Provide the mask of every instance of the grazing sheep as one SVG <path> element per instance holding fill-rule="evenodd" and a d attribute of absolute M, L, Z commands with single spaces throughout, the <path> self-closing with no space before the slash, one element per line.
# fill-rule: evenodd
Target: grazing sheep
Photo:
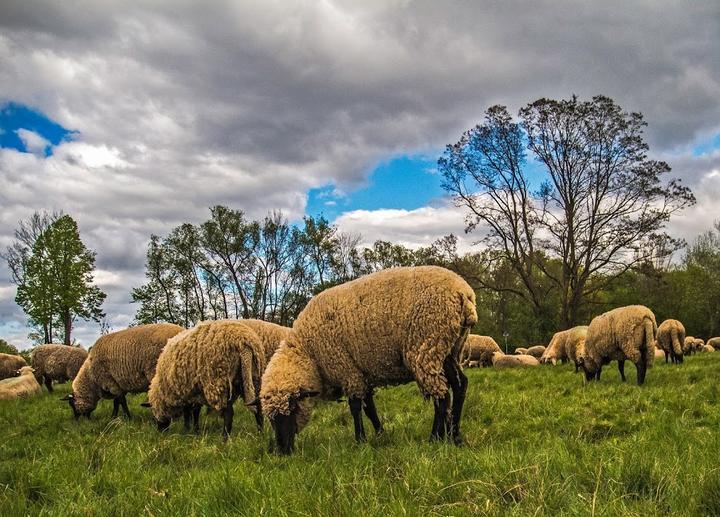
<path fill-rule="evenodd" d="M 542 345 L 537 345 L 528 348 L 526 354 L 531 356 L 539 360 L 543 355 L 546 349 L 546 347 Z"/>
<path fill-rule="evenodd" d="M 714 337 L 707 340 L 706 345 L 712 346 L 715 350 L 720 350 L 720 337 Z"/>
<path fill-rule="evenodd" d="M 357 441 L 365 441 L 365 434 L 361 413 L 364 409 L 377 434 L 383 430 L 373 401 L 373 388 L 416 381 L 423 395 L 434 398 L 435 415 L 430 440 L 450 438 L 459 443 L 461 414 L 468 382 L 458 362 L 466 336 L 477 321 L 474 291 L 460 276 L 444 268 L 433 266 L 389 268 L 326 290 L 314 297 L 298 317 L 288 338 L 272 358 L 264 375 L 261 392 L 262 407 L 272 423 L 279 452 L 285 454 L 292 453 L 295 436 L 309 421 L 315 395 L 335 399 L 343 393 L 347 395 Z"/>
<path fill-rule="evenodd" d="M 685 340 L 685 328 L 679 320 L 669 319 L 662 322 L 657 329 L 657 335 L 656 346 L 664 351 L 666 364 L 670 358 L 673 364 L 678 364 L 683 362 L 683 348 Z"/>
<path fill-rule="evenodd" d="M 493 367 L 498 368 L 505 368 L 526 367 L 539 366 L 539 362 L 535 357 L 526 354 L 512 355 L 507 355 L 499 353 L 495 353 L 493 356 Z"/>
<path fill-rule="evenodd" d="M 166 323 L 141 325 L 105 335 L 100 337 L 92 348 L 87 359 L 73 383 L 72 393 L 61 400 L 68 400 L 76 419 L 82 416 L 89 417 L 96 407 L 101 398 L 113 399 L 114 408 L 112 416 L 116 418 L 120 405 L 128 419 L 130 415 L 125 396 L 128 393 L 139 393 L 147 391 L 154 375 L 158 358 L 169 339 L 181 332 L 183 328 L 177 325 Z"/>
<path fill-rule="evenodd" d="M 651 310 L 641 305 L 634 305 L 614 309 L 594 318 L 590 323 L 585 341 L 583 354 L 580 359 L 587 381 L 599 380 L 602 366 L 613 360 L 618 360 L 618 367 L 622 380 L 625 381 L 624 368 L 625 359 L 634 362 L 637 369 L 637 385 L 643 385 L 647 370 L 653 364 L 657 327 L 655 317 Z"/>
<path fill-rule="evenodd" d="M 33 369 L 29 366 L 25 365 L 18 370 L 19 377 L 6 378 L 0 381 L 0 400 L 10 400 L 22 397 L 26 397 L 40 394 L 42 390 L 34 375 Z"/>
<path fill-rule="evenodd" d="M 242 319 L 241 322 L 246 325 L 258 335 L 263 345 L 266 364 L 274 354 L 281 342 L 287 338 L 291 330 L 290 328 L 275 324 L 270 322 L 254 319 Z"/>
<path fill-rule="evenodd" d="M 705 344 L 700 351 L 700 352 L 705 353 L 715 352 L 715 348 L 711 345 L 707 344 Z"/>
<path fill-rule="evenodd" d="M 585 339 L 587 332 L 587 326 L 577 326 L 567 330 L 555 333 L 543 356 L 541 357 L 540 362 L 544 364 L 551 363 L 554 365 L 559 360 L 563 361 L 570 360 L 574 363 L 576 374 L 580 366 L 578 359 L 577 348 L 580 341 Z"/>
<path fill-rule="evenodd" d="M 18 355 L 0 353 L 0 380 L 17 376 L 21 367 L 28 366 L 24 358 Z"/>
<path fill-rule="evenodd" d="M 526 355 L 528 351 L 528 348 L 520 347 L 516 348 L 515 347 L 514 354 L 517 355 Z"/>
<path fill-rule="evenodd" d="M 696 338 L 695 337 L 693 345 L 694 351 L 694 352 L 698 352 L 702 350 L 705 344 L 705 343 L 702 339 Z"/>
<path fill-rule="evenodd" d="M 231 431 L 234 413 L 233 405 L 238 396 L 242 396 L 247 405 L 252 405 L 259 392 L 261 375 L 265 367 L 264 349 L 260 337 L 241 320 L 221 320 L 201 323 L 169 340 L 157 363 L 157 368 L 150 386 L 148 400 L 160 431 L 167 430 L 173 418 L 192 410 L 196 426 L 201 405 L 208 405 L 222 415 L 224 420 L 223 437 L 226 441 Z M 256 403 L 254 409 L 258 428 L 262 430 L 262 413 Z"/>
<path fill-rule="evenodd" d="M 695 338 L 692 336 L 686 336 L 684 340 L 682 349 L 683 351 L 683 356 L 688 356 L 692 354 L 697 351 L 695 344 Z M 657 359 L 657 354 L 656 357 Z"/>
<path fill-rule="evenodd" d="M 492 357 L 495 352 L 502 352 L 495 340 L 489 336 L 483 336 L 472 334 L 468 334 L 461 356 L 461 366 L 466 367 L 481 366 L 485 367 L 492 366 Z"/>
<path fill-rule="evenodd" d="M 32 365 L 34 369 L 34 373 L 38 383 L 44 383 L 50 393 L 54 390 L 52 386 L 53 381 L 60 383 L 66 382 L 75 378 L 88 355 L 87 351 L 80 347 L 57 344 L 45 344 L 37 346 L 33 351 L 31 358 Z"/>

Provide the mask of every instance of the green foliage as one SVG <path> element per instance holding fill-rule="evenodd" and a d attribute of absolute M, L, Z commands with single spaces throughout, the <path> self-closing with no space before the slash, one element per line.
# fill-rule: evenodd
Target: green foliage
<path fill-rule="evenodd" d="M 616 371 L 609 367 L 600 383 L 586 386 L 569 365 L 521 370 L 474 369 L 466 371 L 470 381 L 463 419 L 464 447 L 427 442 L 433 409 L 412 384 L 378 390 L 376 401 L 387 432 L 362 444 L 354 443 L 351 417 L 346 404 L 327 402 L 319 404 L 308 427 L 298 437 L 296 455 L 282 458 L 268 453 L 269 429 L 259 437 L 250 414 L 237 404 L 235 429 L 227 445 L 220 442 L 221 422 L 217 415 L 202 416 L 200 436 L 183 433 L 181 422 L 175 422 L 167 433 L 159 435 L 142 403 L 144 394 L 129 398 L 133 420 L 111 419 L 112 402 L 103 400 L 91 420 L 73 421 L 67 404 L 56 400 L 70 389 L 69 384 L 57 386 L 58 393 L 20 401 L 0 401 L 0 426 L 4 431 L 0 465 L 0 515 L 136 515 L 142 513 L 184 515 L 397 515 L 716 515 L 720 509 L 720 418 L 716 380 L 720 353 L 688 357 L 681 367 L 656 363 L 643 387 L 634 386 L 634 369 L 628 368 L 628 383 L 622 384 Z"/>
<path fill-rule="evenodd" d="M 19 353 L 18 349 L 14 346 L 10 344 L 6 341 L 4 339 L 0 339 L 0 353 L 12 354 L 13 355 L 18 355 Z"/>

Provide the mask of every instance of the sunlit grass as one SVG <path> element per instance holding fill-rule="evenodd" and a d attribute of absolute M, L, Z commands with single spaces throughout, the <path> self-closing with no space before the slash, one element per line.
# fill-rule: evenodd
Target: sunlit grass
<path fill-rule="evenodd" d="M 0 514 L 106 515 L 167 514 L 200 515 L 236 514 L 261 515 L 473 515 L 590 515 L 720 515 L 720 412 L 718 408 L 719 353 L 689 357 L 681 367 L 656 363 L 644 387 L 634 386 L 634 369 L 629 367 L 628 384 L 621 384 L 616 369 L 607 367 L 601 383 L 585 387 L 569 366 L 516 370 L 475 369 L 467 371 L 470 383 L 463 424 L 465 446 L 428 443 L 433 406 L 421 398 L 414 384 L 379 391 L 375 399 L 387 433 L 360 446 L 354 443 L 350 413 L 345 404 L 322 403 L 299 439 L 294 457 L 277 457 L 267 452 L 270 432 L 258 436 L 251 415 L 238 404 L 233 434 L 228 444 L 221 444 L 219 417 L 204 415 L 201 436 L 185 434 L 179 421 L 164 435 L 157 434 L 147 410 L 139 406 L 145 395 L 131 398 L 132 421 L 110 418 L 112 403 L 103 402 L 90 421 L 73 421 L 68 405 L 58 401 L 70 385 L 30 401 L 0 402 Z"/>

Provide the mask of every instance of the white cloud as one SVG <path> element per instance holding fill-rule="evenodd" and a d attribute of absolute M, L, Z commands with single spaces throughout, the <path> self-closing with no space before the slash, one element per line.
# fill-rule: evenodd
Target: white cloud
<path fill-rule="evenodd" d="M 17 130 L 18 136 L 23 143 L 27 151 L 38 156 L 44 156 L 51 143 L 36 132 L 23 128 Z"/>

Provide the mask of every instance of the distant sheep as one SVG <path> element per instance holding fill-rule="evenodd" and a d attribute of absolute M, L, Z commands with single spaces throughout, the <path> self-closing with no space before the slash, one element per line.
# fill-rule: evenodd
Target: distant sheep
<path fill-rule="evenodd" d="M 684 340 L 682 349 L 683 351 L 683 355 L 686 356 L 692 355 L 693 353 L 697 351 L 695 344 L 695 338 L 692 336 L 686 336 Z M 657 354 L 656 357 L 657 359 Z"/>
<path fill-rule="evenodd" d="M 528 348 L 520 347 L 516 348 L 515 347 L 514 354 L 517 355 L 526 355 L 528 351 Z"/>
<path fill-rule="evenodd" d="M 86 350 L 80 347 L 56 344 L 44 344 L 36 347 L 32 353 L 31 360 L 36 379 L 40 384 L 44 383 L 49 392 L 53 392 L 52 381 L 59 383 L 63 383 L 75 379 L 88 354 Z"/>
<path fill-rule="evenodd" d="M 644 384 L 647 369 L 653 365 L 657 326 L 654 314 L 646 307 L 639 305 L 634 305 L 614 309 L 594 318 L 589 325 L 581 362 L 587 381 L 599 380 L 602 366 L 613 360 L 617 360 L 620 373 L 625 382 L 624 367 L 625 360 L 630 360 L 637 366 L 637 385 Z"/>
<path fill-rule="evenodd" d="M 18 355 L 0 353 L 0 380 L 17 376 L 19 371 L 22 367 L 27 366 L 27 364 L 24 358 Z"/>
<path fill-rule="evenodd" d="M 233 404 L 240 395 L 248 406 L 253 404 L 259 392 L 261 375 L 265 367 L 263 344 L 257 334 L 240 320 L 221 320 L 205 322 L 170 339 L 158 360 L 155 375 L 150 386 L 148 401 L 160 431 L 166 430 L 174 418 L 193 408 L 196 425 L 198 409 L 203 405 L 208 405 L 222 415 L 224 420 L 223 437 L 227 439 L 232 429 L 234 411 Z M 254 410 L 258 428 L 262 430 L 262 413 L 256 404 Z"/>
<path fill-rule="evenodd" d="M 587 326 L 577 326 L 567 330 L 555 333 L 543 355 L 540 360 L 541 363 L 546 364 L 550 363 L 555 365 L 558 360 L 562 361 L 571 360 L 575 366 L 575 373 L 579 370 L 580 364 L 578 360 L 577 348 L 580 341 L 584 340 L 587 334 Z"/>
<path fill-rule="evenodd" d="M 714 337 L 707 340 L 706 345 L 712 346 L 715 350 L 720 350 L 720 337 Z"/>
<path fill-rule="evenodd" d="M 356 441 L 364 441 L 365 435 L 361 414 L 363 409 L 377 432 L 383 431 L 373 401 L 373 388 L 416 381 L 423 395 L 434 398 L 435 417 L 431 433 L 432 441 L 449 437 L 458 442 L 460 438 L 460 419 L 468 382 L 458 362 L 467 334 L 477 321 L 475 292 L 460 276 L 444 268 L 432 266 L 394 268 L 380 271 L 323 291 L 312 299 L 294 323 L 292 333 L 272 358 L 263 377 L 261 392 L 262 407 L 272 423 L 279 452 L 287 454 L 293 451 L 295 435 L 309 422 L 315 396 L 337 399 L 342 393 L 347 396 L 354 424 Z"/>
<path fill-rule="evenodd" d="M 495 353 L 493 356 L 493 367 L 498 368 L 505 368 L 528 367 L 539 366 L 539 362 L 535 357 L 526 354 L 512 355 L 507 355 L 500 353 Z"/>
<path fill-rule="evenodd" d="M 42 390 L 33 373 L 33 369 L 29 366 L 25 365 L 19 369 L 19 376 L 5 379 L 0 381 L 0 400 L 10 400 L 22 397 L 27 397 L 40 394 Z"/>
<path fill-rule="evenodd" d="M 700 352 L 704 353 L 708 353 L 715 352 L 715 348 L 711 345 L 707 344 L 705 344 L 700 351 Z"/>
<path fill-rule="evenodd" d="M 140 325 L 101 336 L 92 348 L 87 359 L 73 383 L 73 392 L 62 400 L 68 400 L 76 419 L 82 416 L 89 417 L 101 399 L 113 399 L 114 408 L 112 416 L 116 418 L 120 405 L 129 419 L 130 415 L 125 396 L 129 393 L 139 393 L 147 391 L 154 375 L 158 358 L 169 339 L 184 330 L 181 326 L 167 323 Z"/>
<path fill-rule="evenodd" d="M 546 349 L 546 347 L 542 345 L 538 345 L 530 347 L 526 350 L 526 354 L 531 356 L 539 360 L 543 355 Z"/>
<path fill-rule="evenodd" d="M 502 351 L 494 339 L 489 336 L 482 336 L 473 334 L 469 334 L 463 348 L 460 362 L 463 367 L 471 367 L 474 365 L 485 367 L 492 366 L 492 357 L 494 353 Z"/>
<path fill-rule="evenodd" d="M 669 358 L 673 364 L 678 364 L 683 362 L 683 348 L 685 340 L 685 328 L 679 320 L 669 319 L 662 322 L 657 329 L 657 337 L 656 341 L 657 347 L 663 350 L 665 354 L 665 362 L 667 363 Z"/>
<path fill-rule="evenodd" d="M 244 319 L 239 321 L 246 325 L 258 335 L 263 345 L 266 364 L 274 354 L 281 342 L 287 338 L 291 330 L 289 327 L 286 327 L 269 322 L 255 319 Z"/>

